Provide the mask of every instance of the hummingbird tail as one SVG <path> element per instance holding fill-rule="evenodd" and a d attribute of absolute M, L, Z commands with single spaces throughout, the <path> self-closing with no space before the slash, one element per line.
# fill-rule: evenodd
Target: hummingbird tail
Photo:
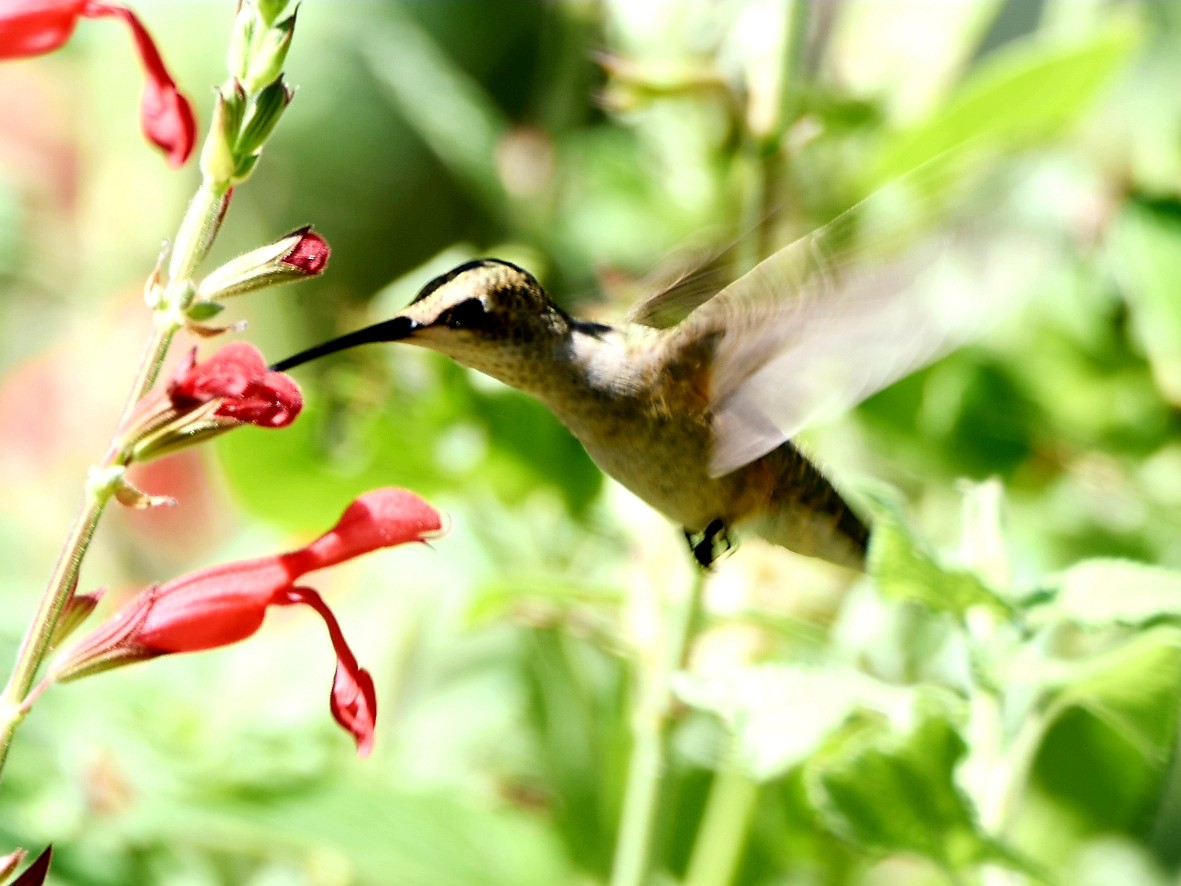
<path fill-rule="evenodd" d="M 395 341 L 408 337 L 413 331 L 416 324 L 408 318 L 401 316 L 396 316 L 390 319 L 335 338 L 312 347 L 272 364 L 269 369 L 282 372 L 327 355 L 364 344 Z"/>
<path fill-rule="evenodd" d="M 823 474 L 808 458 L 789 442 L 767 456 L 777 474 L 771 508 L 765 515 L 758 533 L 768 540 L 801 554 L 820 558 L 857 570 L 864 570 L 870 530 Z"/>

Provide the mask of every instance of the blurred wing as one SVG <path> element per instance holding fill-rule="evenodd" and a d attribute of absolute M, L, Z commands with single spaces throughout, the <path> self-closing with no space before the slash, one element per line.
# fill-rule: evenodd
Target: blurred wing
<path fill-rule="evenodd" d="M 768 452 L 815 421 L 837 415 L 869 395 L 986 331 L 1020 302 L 1043 262 L 1044 248 L 1017 224 L 1017 215 L 1004 203 L 1012 188 L 993 179 L 981 186 L 988 199 L 964 200 L 961 185 L 953 195 L 932 193 L 929 186 L 948 171 L 919 170 L 878 192 L 821 229 L 775 253 L 691 313 L 677 330 L 690 341 L 712 333 L 718 336 L 711 379 L 716 441 L 709 472 L 714 476 L 724 475 Z M 955 211 L 944 211 L 951 196 Z"/>
<path fill-rule="evenodd" d="M 719 293 L 736 279 L 735 268 L 741 258 L 745 257 L 758 230 L 771 224 L 777 212 L 770 212 L 751 230 L 730 240 L 728 244 L 720 249 L 686 249 L 686 257 L 671 265 L 671 274 L 665 268 L 663 279 L 654 283 L 652 294 L 634 305 L 625 317 L 625 321 L 655 328 L 670 328 L 684 321 L 689 314 Z"/>

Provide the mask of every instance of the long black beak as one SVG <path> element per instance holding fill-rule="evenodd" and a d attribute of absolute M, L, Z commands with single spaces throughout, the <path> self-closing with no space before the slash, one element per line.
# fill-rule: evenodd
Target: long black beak
<path fill-rule="evenodd" d="M 335 338 L 272 364 L 269 368 L 276 371 L 284 371 L 330 354 L 364 344 L 396 341 L 408 338 L 419 327 L 418 323 L 404 316 L 397 316 L 390 319 Z"/>

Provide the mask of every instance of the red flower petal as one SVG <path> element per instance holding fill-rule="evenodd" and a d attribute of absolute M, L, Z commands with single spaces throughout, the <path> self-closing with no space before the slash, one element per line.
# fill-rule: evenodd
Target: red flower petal
<path fill-rule="evenodd" d="M 347 508 L 334 528 L 304 548 L 286 555 L 288 566 L 297 575 L 326 567 L 377 549 L 420 540 L 441 531 L 441 519 L 437 511 L 412 492 L 395 488 L 384 488 L 369 492 L 359 497 Z"/>
<path fill-rule="evenodd" d="M 191 155 L 196 141 L 196 119 L 190 103 L 176 88 L 170 79 L 166 84 L 149 78 L 145 86 L 141 102 L 141 126 L 146 138 L 165 152 L 168 165 L 175 169 L 181 167 Z"/>
<path fill-rule="evenodd" d="M 224 346 L 208 360 L 195 364 L 193 356 L 178 368 L 168 388 L 169 399 L 177 410 L 188 410 L 215 399 L 221 399 L 217 415 L 265 427 L 283 427 L 293 422 L 303 407 L 302 394 L 297 384 L 285 374 L 268 370 L 261 354 L 250 344 L 239 342 Z"/>
<path fill-rule="evenodd" d="M 301 390 L 291 378 L 280 372 L 267 371 L 260 380 L 250 383 L 238 398 L 226 398 L 217 410 L 216 414 L 259 426 L 275 428 L 286 426 L 293 422 L 302 409 L 303 402 Z"/>
<path fill-rule="evenodd" d="M 124 21 L 131 30 L 146 77 L 145 87 L 141 102 L 141 125 L 145 135 L 149 140 L 165 151 L 169 165 L 175 168 L 183 164 L 192 153 L 196 137 L 196 122 L 190 103 L 179 93 L 149 33 L 134 13 L 125 7 L 97 2 L 85 2 L 82 14 L 89 17 L 115 16 Z"/>
<path fill-rule="evenodd" d="M 7 59 L 34 56 L 55 50 L 68 41 L 81 14 L 85 0 L 3 0 L 0 4 L 0 59 Z"/>
<path fill-rule="evenodd" d="M 200 651 L 239 642 L 254 634 L 262 624 L 266 609 L 294 578 L 279 555 L 210 567 L 173 580 L 156 589 L 155 599 L 146 603 L 147 612 L 134 633 L 134 644 L 154 654 Z"/>
<path fill-rule="evenodd" d="M 179 409 L 192 408 L 214 399 L 240 397 L 250 386 L 267 373 L 267 367 L 261 353 L 249 343 L 237 342 L 223 347 L 207 360 L 200 363 L 195 363 L 195 348 L 186 364 L 179 366 L 168 388 L 168 395 L 174 406 Z"/>
<path fill-rule="evenodd" d="M 282 259 L 283 263 L 299 268 L 310 275 L 316 275 L 321 273 L 326 265 L 330 254 L 330 248 L 326 240 L 308 228 L 304 228 L 297 232 L 301 235 L 299 240 L 289 253 Z"/>
<path fill-rule="evenodd" d="M 356 742 L 359 756 L 366 757 L 372 749 L 376 719 L 376 695 L 373 681 L 369 672 L 361 668 L 346 641 L 334 615 L 317 592 L 306 587 L 293 587 L 286 592 L 285 604 L 303 603 L 317 611 L 325 621 L 338 661 L 330 697 L 330 709 L 338 724 L 352 735 Z"/>

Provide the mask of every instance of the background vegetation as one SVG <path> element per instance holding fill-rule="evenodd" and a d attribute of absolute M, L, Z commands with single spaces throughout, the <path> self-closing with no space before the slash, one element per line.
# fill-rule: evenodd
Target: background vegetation
<path fill-rule="evenodd" d="M 305 2 L 287 71 L 300 90 L 253 179 L 236 194 L 219 246 L 224 258 L 310 221 L 334 246 L 326 277 L 232 306 L 272 358 L 389 314 L 432 276 L 469 257 L 494 254 L 529 266 L 568 309 L 607 318 L 642 294 L 642 278 L 694 235 L 749 228 L 775 206 L 797 234 L 823 223 L 879 185 L 966 139 L 1037 159 L 1020 201 L 1046 210 L 1055 239 L 1034 298 L 977 344 L 875 396 L 843 421 L 812 430 L 809 444 L 853 498 L 878 515 L 874 582 L 858 582 L 751 541 L 725 560 L 706 586 L 707 615 L 677 690 L 662 811 L 653 845 L 658 882 L 735 883 L 1174 882 L 1181 859 L 1181 785 L 1175 759 L 1181 680 L 1181 488 L 1181 202 L 1181 13 L 1171 2 L 657 2 Z M 309 408 L 282 434 L 238 430 L 209 449 L 152 465 L 140 485 L 183 501 L 172 514 L 108 514 L 82 582 L 124 593 L 201 565 L 270 551 L 320 530 L 362 489 L 405 484 L 448 512 L 452 531 L 431 548 L 378 553 L 322 582 L 377 682 L 382 711 L 375 755 L 360 762 L 323 712 L 330 649 L 307 618 L 271 616 L 262 637 L 238 649 L 166 660 L 52 690 L 20 733 L 0 799 L 0 845 L 57 843 L 52 883 L 544 885 L 608 880 L 641 686 L 658 671 L 665 615 L 681 606 L 692 579 L 678 532 L 601 476 L 542 407 L 429 354 L 372 347 L 299 370 Z M 0 440 L 0 660 L 11 658 L 89 462 L 100 455 L 145 330 L 138 287 L 193 187 L 196 172 L 169 173 L 133 131 L 139 76 L 122 34 L 98 22 L 54 57 L 0 67 Z M 207 122 L 206 84 L 219 82 L 232 2 L 138 4 Z"/>

